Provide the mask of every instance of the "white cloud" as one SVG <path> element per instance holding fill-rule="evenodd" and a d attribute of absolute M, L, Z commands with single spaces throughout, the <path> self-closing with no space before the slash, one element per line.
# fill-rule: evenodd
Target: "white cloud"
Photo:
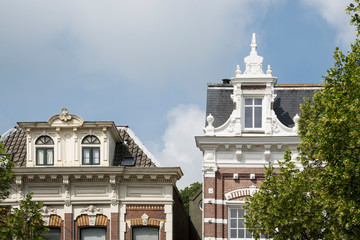
<path fill-rule="evenodd" d="M 205 112 L 195 105 L 180 105 L 172 110 L 167 114 L 168 121 L 168 125 L 163 136 L 164 147 L 160 151 L 154 154 L 163 167 L 175 167 L 180 166 L 184 174 L 183 178 L 178 183 L 178 187 L 182 189 L 187 186 L 196 181 L 202 181 L 201 177 L 202 155 L 201 151 L 196 146 L 194 137 L 203 135 L 202 129 L 205 123 Z"/>
<path fill-rule="evenodd" d="M 311 0 L 302 0 L 303 3 L 311 7 L 316 9 L 326 21 L 336 29 L 337 33 L 337 42 L 343 46 L 348 46 L 350 42 L 353 42 L 355 35 L 355 31 L 354 27 L 350 25 L 349 20 L 349 16 L 345 12 L 345 8 L 350 4 L 351 0 L 315 0 L 317 1 Z"/>
<path fill-rule="evenodd" d="M 32 70 L 37 70 L 41 74 L 51 74 L 55 77 L 62 73 L 64 69 L 73 68 L 82 73 L 89 74 L 104 72 L 108 74 L 114 74 L 120 78 L 143 84 L 162 84 L 170 78 L 175 81 L 188 83 L 199 76 L 189 77 L 189 73 L 201 75 L 201 71 L 195 70 L 211 68 L 223 53 L 225 48 L 236 49 L 236 45 L 243 41 L 243 36 L 250 36 L 246 31 L 246 27 L 263 15 L 270 4 L 279 0 L 256 1 L 246 0 L 240 1 L 236 0 L 216 1 L 218 0 L 180 1 L 156 0 L 124 0 L 94 1 L 90 0 L 62 1 L 35 0 L 20 3 L 16 1 L 0 1 L 0 28 L 2 32 L 0 43 L 0 51 L 3 56 L 0 63 L 6 71 L 10 65 L 19 68 L 27 67 Z M 254 7 L 257 3 L 261 7 Z"/>

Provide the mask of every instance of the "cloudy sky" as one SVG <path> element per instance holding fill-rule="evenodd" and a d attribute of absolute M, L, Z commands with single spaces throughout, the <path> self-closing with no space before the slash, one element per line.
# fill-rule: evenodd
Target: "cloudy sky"
<path fill-rule="evenodd" d="M 180 189 L 201 178 L 201 153 L 195 146 L 194 135 L 201 135 L 205 119 L 206 88 L 208 83 L 220 83 L 221 79 L 233 77 L 237 63 L 244 69 L 243 58 L 249 54 L 252 32 L 257 34 L 258 52 L 264 59 L 264 66 L 271 64 L 273 75 L 278 77 L 278 83 L 320 83 L 328 68 L 333 65 L 332 54 L 336 46 L 346 51 L 354 36 L 354 29 L 349 26 L 349 18 L 343 11 L 350 0 L 173 0 L 60 0 L 38 0 L 26 1 L 0 0 L 0 86 L 2 102 L 0 113 L 0 135 L 20 121 L 45 121 L 64 107 L 88 121 L 111 120 L 118 124 L 127 124 L 135 133 L 163 166 L 181 166 L 185 175 L 179 184 Z"/>

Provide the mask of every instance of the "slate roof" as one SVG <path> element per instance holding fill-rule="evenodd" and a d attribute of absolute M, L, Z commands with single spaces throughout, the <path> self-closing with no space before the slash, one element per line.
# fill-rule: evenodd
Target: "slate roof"
<path fill-rule="evenodd" d="M 300 106 L 304 101 L 304 96 L 311 99 L 315 91 L 321 90 L 321 84 L 279 84 L 275 86 L 274 91 L 277 95 L 275 99 L 273 109 L 281 123 L 288 127 L 294 127 L 293 117 L 301 112 Z M 207 91 L 207 96 L 206 117 L 211 113 L 214 118 L 213 126 L 218 127 L 224 124 L 230 116 L 234 108 L 233 102 L 230 96 L 233 92 L 233 86 L 229 83 L 223 83 L 217 84 L 209 83 Z"/>
<path fill-rule="evenodd" d="M 136 157 L 135 167 L 156 167 L 155 163 L 151 159 L 145 152 L 134 140 L 128 133 L 125 128 L 118 129 L 122 142 L 118 142 L 115 149 L 114 166 L 119 166 L 124 156 L 132 155 L 132 156 Z M 6 150 L 5 154 L 11 154 L 12 158 L 15 163 L 16 167 L 26 167 L 26 133 L 17 125 L 14 130 L 7 136 L 3 139 L 1 139 L 3 145 Z"/>

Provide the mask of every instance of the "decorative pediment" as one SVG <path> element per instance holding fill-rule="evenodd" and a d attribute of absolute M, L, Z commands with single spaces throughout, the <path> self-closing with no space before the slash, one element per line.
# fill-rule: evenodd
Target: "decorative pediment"
<path fill-rule="evenodd" d="M 247 196 L 251 196 L 259 190 L 256 186 L 251 186 L 248 188 L 238 189 L 227 193 L 226 192 L 225 197 L 228 201 L 229 200 L 233 199 Z"/>
<path fill-rule="evenodd" d="M 62 108 L 62 112 L 61 114 L 57 114 L 49 118 L 50 119 L 46 122 L 52 127 L 80 127 L 82 126 L 84 122 L 82 118 L 74 114 L 69 114 L 68 109 L 66 108 Z"/>

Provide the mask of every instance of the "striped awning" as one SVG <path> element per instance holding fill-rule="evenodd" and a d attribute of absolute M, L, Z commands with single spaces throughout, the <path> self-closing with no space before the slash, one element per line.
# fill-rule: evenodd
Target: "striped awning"
<path fill-rule="evenodd" d="M 147 224 L 149 226 L 160 226 L 160 222 L 166 222 L 166 219 L 161 219 L 149 218 Z M 143 222 L 141 218 L 136 218 L 134 219 L 126 219 L 126 221 L 130 221 L 131 222 L 131 226 L 143 226 Z"/>
<path fill-rule="evenodd" d="M 85 226 L 89 226 L 89 219 L 88 215 L 82 215 L 77 218 L 77 223 L 79 227 Z M 107 222 L 108 220 L 106 216 L 102 215 L 98 215 L 96 216 L 95 225 L 98 226 L 107 226 Z"/>
<path fill-rule="evenodd" d="M 56 215 L 51 215 L 49 219 L 49 224 L 48 226 L 56 227 L 60 227 L 61 226 L 61 222 L 62 220 L 60 216 Z"/>

